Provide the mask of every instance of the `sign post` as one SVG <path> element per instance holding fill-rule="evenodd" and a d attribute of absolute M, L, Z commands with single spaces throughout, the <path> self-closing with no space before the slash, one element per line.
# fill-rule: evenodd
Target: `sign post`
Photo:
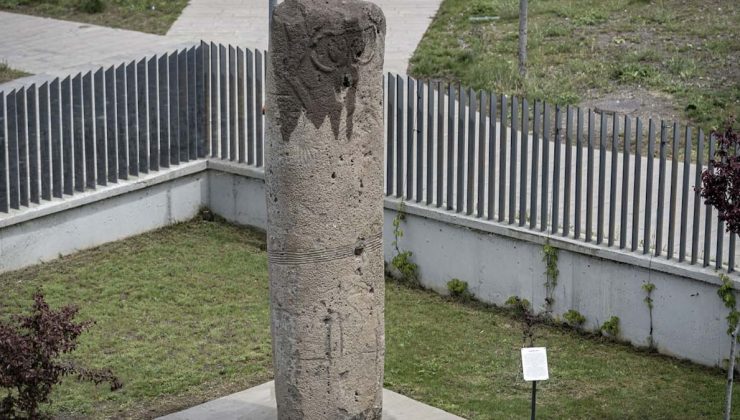
<path fill-rule="evenodd" d="M 546 348 L 542 347 L 533 347 L 531 348 L 522 348 L 521 350 L 523 374 L 525 381 L 532 381 L 531 419 L 535 420 L 536 416 L 536 387 L 537 381 L 549 380 Z"/>

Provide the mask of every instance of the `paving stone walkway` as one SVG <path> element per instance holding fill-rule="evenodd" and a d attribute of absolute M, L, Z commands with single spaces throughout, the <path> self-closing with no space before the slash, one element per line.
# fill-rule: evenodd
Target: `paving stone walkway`
<path fill-rule="evenodd" d="M 211 41 L 263 49 L 267 49 L 268 39 L 267 0 L 192 0 L 166 36 L 184 41 L 206 39 Z M 387 22 L 386 55 L 386 70 L 402 74 L 407 72 L 408 62 L 439 7 L 441 0 L 374 0 L 384 11 Z"/>
<path fill-rule="evenodd" d="M 0 60 L 12 67 L 36 75 L 57 76 L 165 51 L 203 40 L 267 49 L 267 0 L 191 0 L 167 35 L 163 36 L 87 24 L 4 12 L 0 12 Z M 409 60 L 437 10 L 442 0 L 375 0 L 385 11 L 388 23 L 386 46 L 386 70 L 405 75 Z"/>

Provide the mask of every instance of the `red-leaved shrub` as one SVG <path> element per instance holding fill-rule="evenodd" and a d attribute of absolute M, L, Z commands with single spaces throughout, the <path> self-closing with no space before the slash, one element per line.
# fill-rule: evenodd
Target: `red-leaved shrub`
<path fill-rule="evenodd" d="M 79 309 L 73 306 L 66 306 L 55 311 L 45 301 L 43 294 L 37 292 L 29 315 L 15 315 L 9 322 L 0 322 L 0 387 L 5 388 L 7 394 L 0 402 L 0 418 L 7 419 L 19 418 L 38 419 L 43 417 L 39 411 L 39 405 L 48 401 L 53 385 L 60 383 L 64 376 L 75 375 L 79 380 L 90 381 L 96 384 L 109 383 L 112 391 L 119 389 L 122 385 L 109 369 L 99 370 L 88 370 L 60 360 L 60 356 L 75 351 L 78 337 L 90 326 L 91 322 L 72 322 Z"/>
<path fill-rule="evenodd" d="M 717 209 L 719 220 L 725 222 L 727 231 L 736 234 L 740 233 L 740 157 L 736 152 L 740 146 L 737 134 L 733 130 L 734 120 L 730 120 L 727 124 L 724 132 L 716 132 L 712 133 L 717 143 L 717 150 L 714 158 L 710 160 L 711 168 L 706 169 L 702 174 L 702 186 L 697 188 L 705 200 L 705 204 L 711 205 Z"/>

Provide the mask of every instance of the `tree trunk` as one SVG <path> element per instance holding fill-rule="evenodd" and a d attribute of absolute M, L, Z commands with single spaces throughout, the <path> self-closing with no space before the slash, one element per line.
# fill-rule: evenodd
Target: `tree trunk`
<path fill-rule="evenodd" d="M 726 420 L 730 420 L 731 416 L 732 393 L 735 365 L 736 352 L 737 338 L 738 333 L 740 330 L 740 323 L 735 329 L 731 335 L 731 341 L 732 339 L 729 361 L 727 381 L 726 390 L 726 395 L 724 419 Z"/>
<path fill-rule="evenodd" d="M 522 79 L 526 78 L 527 44 L 527 24 L 528 4 L 528 0 L 520 0 L 519 27 L 519 73 Z"/>

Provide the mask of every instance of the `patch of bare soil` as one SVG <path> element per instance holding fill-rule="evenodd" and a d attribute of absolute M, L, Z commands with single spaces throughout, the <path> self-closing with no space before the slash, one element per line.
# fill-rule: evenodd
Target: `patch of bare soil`
<path fill-rule="evenodd" d="M 622 114 L 645 119 L 649 118 L 660 119 L 670 121 L 682 119 L 682 110 L 676 106 L 676 102 L 670 94 L 648 90 L 644 88 L 631 86 L 618 86 L 614 91 L 590 97 L 579 104 L 583 108 L 591 109 L 598 113 L 604 112 Z"/>

